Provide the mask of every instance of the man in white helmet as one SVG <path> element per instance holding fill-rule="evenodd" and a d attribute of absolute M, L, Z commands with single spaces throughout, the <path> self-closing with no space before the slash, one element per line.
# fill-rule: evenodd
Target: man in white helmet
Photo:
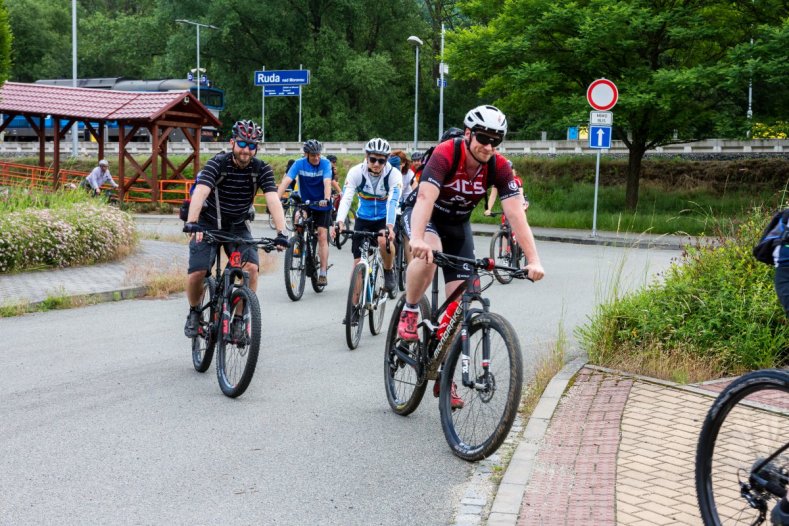
<path fill-rule="evenodd" d="M 118 188 L 118 184 L 113 179 L 109 170 L 109 164 L 107 160 L 103 159 L 99 161 L 98 166 L 93 169 L 83 182 L 82 186 L 92 191 L 94 195 L 99 195 L 102 184 L 109 183 L 114 188 Z"/>
<path fill-rule="evenodd" d="M 463 136 L 440 143 L 435 149 L 424 167 L 418 188 L 412 193 L 403 212 L 404 227 L 410 242 L 413 259 L 408 266 L 406 284 L 406 301 L 398 324 L 398 337 L 406 342 L 418 340 L 417 328 L 419 313 L 418 303 L 432 281 L 436 266 L 432 261 L 434 250 L 466 258 L 474 258 L 473 239 L 470 224 L 471 211 L 485 195 L 489 186 L 494 186 L 498 191 L 503 211 L 510 218 L 512 229 L 526 256 L 528 276 L 535 281 L 542 279 L 544 273 L 535 244 L 533 235 L 521 206 L 520 190 L 513 178 L 512 170 L 506 159 L 496 152 L 496 148 L 503 140 L 507 131 L 506 116 L 494 106 L 482 105 L 469 111 L 464 120 L 465 129 Z M 450 296 L 471 274 L 471 269 L 445 267 L 443 271 L 446 297 Z M 451 400 L 453 409 L 464 407 L 454 385 Z"/>

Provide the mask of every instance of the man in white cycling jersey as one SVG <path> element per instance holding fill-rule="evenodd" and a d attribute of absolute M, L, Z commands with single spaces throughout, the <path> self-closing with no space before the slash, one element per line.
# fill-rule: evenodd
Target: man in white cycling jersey
<path fill-rule="evenodd" d="M 390 292 L 394 291 L 396 284 L 393 268 L 394 256 L 394 227 L 397 207 L 402 189 L 402 173 L 388 162 L 391 149 L 387 141 L 380 138 L 372 138 L 365 146 L 366 158 L 362 163 L 351 168 L 348 173 L 345 180 L 342 199 L 338 210 L 336 227 L 341 231 L 355 194 L 359 196 L 359 204 L 354 225 L 354 232 L 380 232 L 387 235 L 377 238 L 382 256 L 384 266 L 385 288 Z M 353 236 L 352 249 L 354 259 L 354 268 L 361 258 L 361 240 L 359 236 Z M 390 242 L 390 250 L 386 249 L 387 237 Z"/>

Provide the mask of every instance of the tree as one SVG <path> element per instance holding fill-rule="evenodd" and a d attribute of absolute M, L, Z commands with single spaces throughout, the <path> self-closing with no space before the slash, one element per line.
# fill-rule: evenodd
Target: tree
<path fill-rule="evenodd" d="M 3 84 L 9 76 L 11 67 L 11 50 L 12 36 L 10 28 L 9 17 L 4 1 L 0 0 L 0 84 Z"/>
<path fill-rule="evenodd" d="M 481 94 L 501 106 L 510 118 L 516 135 L 525 136 L 544 129 L 559 137 L 567 126 L 586 122 L 589 107 L 585 99 L 586 87 L 596 78 L 605 77 L 618 84 L 620 99 L 615 109 L 614 132 L 630 149 L 625 202 L 630 211 L 637 207 L 641 162 L 645 151 L 670 142 L 708 138 L 721 130 L 745 130 L 746 65 L 735 60 L 737 50 L 748 41 L 751 29 L 761 23 L 776 22 L 775 10 L 783 10 L 781 20 L 786 18 L 787 8 L 782 1 L 760 0 L 762 6 L 755 9 L 751 2 L 651 0 L 579 0 L 575 1 L 515 0 L 485 4 L 477 0 L 466 0 L 460 4 L 469 17 L 486 23 L 451 33 L 447 54 L 457 77 L 482 81 Z M 774 67 L 787 63 L 787 51 L 784 47 Z"/>

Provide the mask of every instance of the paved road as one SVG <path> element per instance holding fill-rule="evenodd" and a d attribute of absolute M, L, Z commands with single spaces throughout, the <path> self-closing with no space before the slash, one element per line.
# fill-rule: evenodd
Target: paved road
<path fill-rule="evenodd" d="M 342 324 L 351 253 L 334 251 L 329 287 L 319 296 L 308 288 L 302 301 L 294 304 L 285 295 L 279 259 L 275 271 L 262 277 L 258 291 L 262 302 L 264 346 L 256 377 L 244 397 L 231 401 L 220 394 L 212 367 L 204 376 L 193 371 L 183 330 L 184 299 L 126 301 L 0 320 L 0 422 L 0 524 L 42 523 L 307 524 L 450 524 L 473 466 L 452 456 L 441 432 L 436 401 L 428 395 L 419 410 L 406 419 L 390 412 L 382 385 L 382 336 L 363 335 L 361 347 L 352 353 L 345 347 Z M 608 284 L 619 275 L 625 288 L 664 268 L 677 253 L 550 243 L 539 244 L 549 276 L 539 284 L 494 285 L 489 291 L 494 311 L 505 313 L 520 333 L 526 365 L 549 348 L 562 321 L 569 336 L 604 295 Z M 478 253 L 485 253 L 489 238 L 477 238 Z"/>

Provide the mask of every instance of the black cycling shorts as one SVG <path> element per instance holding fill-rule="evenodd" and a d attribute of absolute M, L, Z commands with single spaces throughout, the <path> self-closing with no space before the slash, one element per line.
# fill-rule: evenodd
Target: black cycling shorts
<path fill-rule="evenodd" d="M 368 220 L 357 218 L 354 223 L 354 232 L 379 232 L 386 229 L 386 220 L 385 218 L 378 220 Z M 361 247 L 363 240 L 362 236 L 353 236 L 352 243 L 352 255 L 357 259 L 361 257 Z M 372 241 L 371 246 L 377 246 L 377 241 Z"/>
<path fill-rule="evenodd" d="M 202 241 L 198 244 L 193 237 L 189 244 L 189 260 L 188 273 L 192 273 L 198 271 L 209 271 L 216 257 L 217 251 L 217 245 Z M 242 249 L 242 261 L 249 262 L 259 267 L 259 260 L 257 246 L 253 245 L 245 245 Z M 251 232 L 247 229 L 246 225 L 242 224 L 235 227 L 221 229 L 231 235 L 236 235 L 245 239 L 253 239 Z M 197 222 L 206 229 L 211 230 L 215 229 L 209 223 Z M 230 246 L 227 244 L 223 244 L 226 255 L 230 256 Z"/>
<path fill-rule="evenodd" d="M 475 259 L 473 237 L 469 220 L 459 224 L 445 224 L 429 221 L 424 231 L 434 233 L 440 238 L 443 252 L 456 256 L 471 259 Z M 442 269 L 445 283 L 469 278 L 472 273 L 471 265 L 463 264 L 462 268 L 445 267 Z M 403 225 L 406 235 L 411 239 L 411 214 L 414 208 L 408 208 L 403 211 Z"/>
<path fill-rule="evenodd" d="M 309 208 L 309 214 L 313 219 L 314 223 L 316 227 L 330 228 L 332 223 L 332 209 L 324 210 L 316 210 Z"/>

